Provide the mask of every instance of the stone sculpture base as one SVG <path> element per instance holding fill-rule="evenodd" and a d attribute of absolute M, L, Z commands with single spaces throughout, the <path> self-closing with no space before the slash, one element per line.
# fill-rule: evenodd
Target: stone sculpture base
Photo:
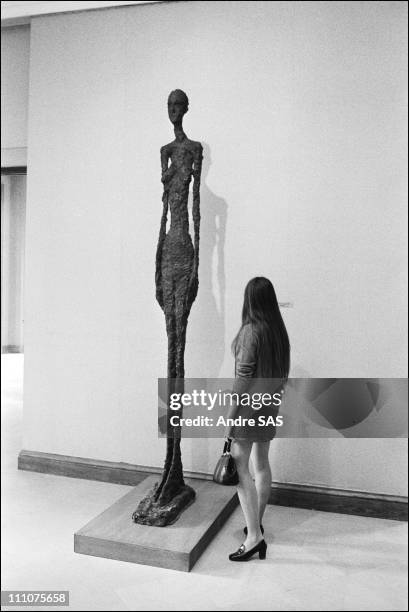
<path fill-rule="evenodd" d="M 74 534 L 74 549 L 76 553 L 189 572 L 209 544 L 225 523 L 238 504 L 238 498 L 234 487 L 224 487 L 207 480 L 188 481 L 196 492 L 196 502 L 184 511 L 177 522 L 163 529 L 134 523 L 131 518 L 132 512 L 152 489 L 158 475 L 148 477 Z"/>
<path fill-rule="evenodd" d="M 188 485 L 181 487 L 180 492 L 166 505 L 159 505 L 155 500 L 155 494 L 159 483 L 156 484 L 146 497 L 142 499 L 137 508 L 132 515 L 133 522 L 140 524 L 152 526 L 162 527 L 173 524 L 179 517 L 182 512 L 194 501 L 196 495 L 194 489 Z"/>

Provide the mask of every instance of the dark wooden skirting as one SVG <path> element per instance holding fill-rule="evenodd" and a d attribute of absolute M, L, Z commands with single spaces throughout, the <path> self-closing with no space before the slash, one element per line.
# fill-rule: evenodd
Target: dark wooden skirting
<path fill-rule="evenodd" d="M 129 464 L 112 462 L 40 452 L 23 450 L 19 453 L 18 460 L 18 469 L 56 475 L 90 480 L 94 480 L 118 484 L 133 486 L 137 485 L 153 472 L 138 470 L 136 466 Z"/>
<path fill-rule="evenodd" d="M 24 351 L 23 346 L 21 345 L 4 345 L 1 350 L 2 354 L 7 353 L 23 353 Z"/>
<path fill-rule="evenodd" d="M 8 167 L 1 167 L 1 174 L 6 175 L 27 174 L 27 167 L 25 166 L 10 166 Z"/>
<path fill-rule="evenodd" d="M 408 521 L 408 502 L 406 497 L 360 492 L 304 485 L 273 483 L 269 502 L 270 504 L 346 514 L 403 521 Z M 137 485 L 150 475 L 161 473 L 161 469 L 124 463 L 113 462 L 32 451 L 22 450 L 18 458 L 18 469 L 49 474 L 100 481 L 131 486 Z M 210 480 L 212 475 L 185 471 L 186 477 Z"/>
<path fill-rule="evenodd" d="M 269 502 L 271 504 L 323 511 L 402 521 L 408 521 L 408 503 L 407 498 L 380 494 L 362 494 L 358 492 L 297 485 L 286 485 L 274 484 L 270 495 Z"/>

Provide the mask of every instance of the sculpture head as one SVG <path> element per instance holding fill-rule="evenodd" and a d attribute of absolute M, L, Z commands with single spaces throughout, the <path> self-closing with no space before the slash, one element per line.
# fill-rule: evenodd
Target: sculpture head
<path fill-rule="evenodd" d="M 174 125 L 182 122 L 183 116 L 187 111 L 189 102 L 186 93 L 179 89 L 176 89 L 169 94 L 168 101 L 168 115 L 170 120 Z"/>

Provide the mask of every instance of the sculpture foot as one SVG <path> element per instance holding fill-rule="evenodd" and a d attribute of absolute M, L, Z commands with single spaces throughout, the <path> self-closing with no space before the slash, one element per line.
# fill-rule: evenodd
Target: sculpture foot
<path fill-rule="evenodd" d="M 137 508 L 132 515 L 132 521 L 139 524 L 162 527 L 169 525 L 177 521 L 180 515 L 195 499 L 195 491 L 189 485 L 181 485 L 173 498 L 165 504 L 160 504 L 155 495 L 159 483 L 156 483 L 154 487 L 143 500 L 142 499 Z"/>

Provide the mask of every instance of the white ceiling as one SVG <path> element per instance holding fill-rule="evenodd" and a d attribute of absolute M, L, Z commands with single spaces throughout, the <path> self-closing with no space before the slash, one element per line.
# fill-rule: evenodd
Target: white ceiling
<path fill-rule="evenodd" d="M 123 5 L 144 4 L 156 2 L 159 0 L 133 1 L 119 1 L 115 2 L 101 1 L 29 1 L 1 1 L 1 25 L 15 25 L 29 23 L 31 17 L 39 15 L 97 9 Z"/>

